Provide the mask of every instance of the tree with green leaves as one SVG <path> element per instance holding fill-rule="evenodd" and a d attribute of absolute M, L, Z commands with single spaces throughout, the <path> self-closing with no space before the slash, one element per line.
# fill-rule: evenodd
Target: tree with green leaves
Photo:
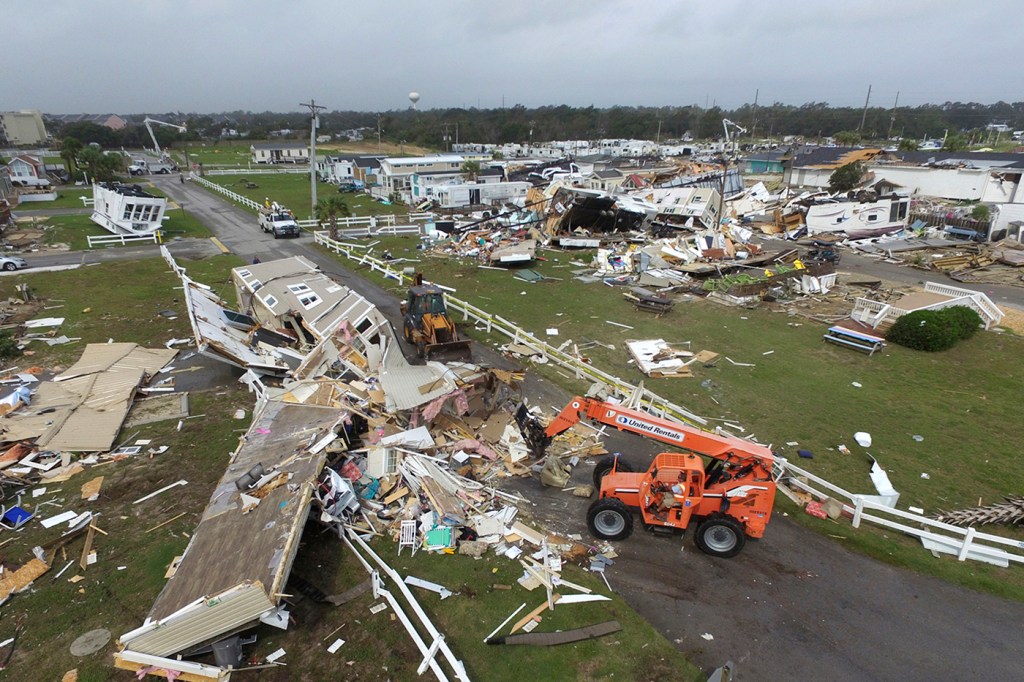
<path fill-rule="evenodd" d="M 829 191 L 834 194 L 851 190 L 860 185 L 865 173 L 865 167 L 859 162 L 855 161 L 841 166 L 834 171 L 829 179 Z"/>
<path fill-rule="evenodd" d="M 468 177 L 471 181 L 475 181 L 481 169 L 481 166 L 479 162 L 474 160 L 467 160 L 462 165 L 461 172 Z"/>
<path fill-rule="evenodd" d="M 77 169 L 77 155 L 83 148 L 83 144 L 76 137 L 70 136 L 63 139 L 60 154 L 60 156 L 65 163 L 69 174 L 73 174 Z"/>
<path fill-rule="evenodd" d="M 908 138 L 904 138 L 899 141 L 898 148 L 901 151 L 916 151 L 918 148 L 918 142 L 914 139 Z"/>
<path fill-rule="evenodd" d="M 114 180 L 115 176 L 124 170 L 124 157 L 117 153 L 106 154 L 96 147 L 90 145 L 83 148 L 77 156 L 79 168 L 85 171 L 92 182 L 108 182 Z"/>
<path fill-rule="evenodd" d="M 337 223 L 339 218 L 344 217 L 350 217 L 351 211 L 347 203 L 339 196 L 333 195 L 329 195 L 318 200 L 315 206 L 315 214 L 317 219 L 322 223 L 327 222 L 329 225 L 329 238 L 336 241 L 338 237 L 338 230 Z"/>
<path fill-rule="evenodd" d="M 954 133 L 947 136 L 943 145 L 942 150 L 945 151 L 956 152 L 965 150 L 967 147 L 967 141 L 962 135 Z"/>
<path fill-rule="evenodd" d="M 834 138 L 836 144 L 843 146 L 855 146 L 861 142 L 861 135 L 855 131 L 846 130 L 835 133 Z"/>

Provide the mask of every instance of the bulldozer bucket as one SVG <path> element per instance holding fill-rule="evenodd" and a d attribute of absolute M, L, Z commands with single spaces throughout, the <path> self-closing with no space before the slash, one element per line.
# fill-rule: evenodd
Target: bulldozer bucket
<path fill-rule="evenodd" d="M 445 362 L 472 362 L 472 353 L 469 339 L 449 342 L 432 344 L 427 344 L 424 349 L 424 355 L 427 360 L 433 360 Z"/>

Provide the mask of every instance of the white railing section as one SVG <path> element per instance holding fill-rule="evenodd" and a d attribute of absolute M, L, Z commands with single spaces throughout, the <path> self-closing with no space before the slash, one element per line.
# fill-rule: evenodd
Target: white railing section
<path fill-rule="evenodd" d="M 204 166 L 203 171 L 205 176 L 231 176 L 287 174 L 303 174 L 307 175 L 311 172 L 309 166 L 298 166 L 290 165 L 283 167 L 258 167 L 254 168 L 238 167 L 210 168 Z"/>
<path fill-rule="evenodd" d="M 396 571 L 380 558 L 353 529 L 339 532 L 348 547 L 371 576 L 372 593 L 375 600 L 383 596 L 423 656 L 417 672 L 420 676 L 429 668 L 440 682 L 447 682 L 450 675 L 461 682 L 469 682 L 469 677 L 462 661 L 457 658 L 448 645 L 444 634 L 436 628 L 402 578 Z M 386 589 L 384 581 L 380 576 L 380 571 L 392 581 L 419 624 L 419 629 L 391 592 Z M 379 567 L 381 571 L 375 570 L 363 554 L 369 556 Z M 425 641 L 418 629 L 424 630 L 430 639 Z M 448 665 L 442 668 L 442 662 Z"/>
<path fill-rule="evenodd" d="M 434 214 L 427 212 L 408 213 L 404 218 L 403 223 L 399 224 L 399 216 L 392 214 L 386 214 L 371 216 L 354 216 L 338 218 L 339 234 L 347 238 L 395 235 L 406 235 L 425 234 L 425 227 L 417 224 L 434 222 Z M 262 206 L 258 202 L 202 177 L 194 174 L 190 177 L 196 183 L 231 199 L 254 211 L 258 212 Z M 319 228 L 326 229 L 327 225 L 316 219 L 310 218 L 296 221 L 301 229 L 314 230 Z"/>
<path fill-rule="evenodd" d="M 192 173 L 191 180 L 206 188 L 219 193 L 255 211 L 259 212 L 260 204 L 253 200 L 237 193 L 227 188 L 217 184 Z"/>
<path fill-rule="evenodd" d="M 133 235 L 117 234 L 93 236 L 87 236 L 88 247 L 92 248 L 96 246 L 108 246 L 114 244 L 124 245 L 131 244 L 137 244 L 146 242 L 156 244 L 161 243 L 156 232 L 146 235 Z"/>
<path fill-rule="evenodd" d="M 572 371 L 577 379 L 603 383 L 623 398 L 633 395 L 639 387 L 601 370 L 564 351 L 552 346 L 511 322 L 451 295 L 445 295 L 449 308 L 462 312 L 464 320 L 472 320 L 485 328 L 488 333 L 496 332 L 509 338 L 512 342 L 532 349 L 550 362 Z M 326 232 L 319 231 L 314 233 L 315 242 L 397 282 L 403 287 L 411 278 L 400 270 L 394 268 L 392 263 L 378 259 L 362 251 L 365 247 L 331 240 Z M 674 403 L 667 400 L 643 387 L 639 403 L 644 410 L 661 417 L 668 417 L 692 424 L 705 425 L 707 420 Z"/>
<path fill-rule="evenodd" d="M 803 469 L 787 462 L 785 466 L 787 478 L 783 482 L 791 488 L 799 489 L 821 500 L 832 498 L 842 503 L 844 513 L 852 518 L 852 528 L 857 528 L 865 521 L 935 543 L 940 550 L 956 554 L 958 560 L 963 561 L 968 558 L 1005 564 L 1014 563 L 1024 563 L 1024 553 L 1008 551 L 1002 547 L 1024 550 L 1024 542 L 996 535 L 979 532 L 973 527 L 964 528 L 945 523 L 917 514 L 877 504 L 857 494 L 851 493 Z"/>

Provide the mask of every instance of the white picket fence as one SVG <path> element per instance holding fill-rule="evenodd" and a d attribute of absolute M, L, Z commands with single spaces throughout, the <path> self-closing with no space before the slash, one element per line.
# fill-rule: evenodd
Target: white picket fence
<path fill-rule="evenodd" d="M 219 193 L 257 212 L 260 210 L 260 204 L 253 200 L 237 193 L 227 188 L 192 173 L 191 180 L 202 186 Z"/>
<path fill-rule="evenodd" d="M 108 246 L 116 244 L 124 246 L 130 244 L 152 243 L 156 244 L 160 243 L 159 239 L 156 233 L 146 235 L 132 235 L 116 234 L 93 236 L 87 236 L 88 244 L 89 249 L 98 246 Z"/>
<path fill-rule="evenodd" d="M 309 175 L 310 169 L 308 165 L 301 166 L 289 165 L 288 166 L 260 167 L 228 167 L 214 168 L 204 167 L 203 172 L 205 176 L 221 176 L 236 175 L 240 176 L 255 175 L 296 174 L 302 174 Z"/>
<path fill-rule="evenodd" d="M 970 559 L 1005 565 L 1024 562 L 1024 554 L 1011 552 L 1004 548 L 1024 549 L 1024 542 L 947 524 L 922 515 L 877 504 L 857 494 L 851 493 L 791 463 L 779 456 L 776 460 L 775 474 L 785 485 L 801 490 L 821 500 L 831 498 L 842 502 L 844 513 L 852 518 L 852 528 L 858 528 L 865 521 L 922 539 L 928 548 L 955 555 L 960 561 Z M 577 379 L 603 382 L 622 398 L 632 395 L 637 387 L 552 346 L 511 322 L 447 293 L 446 298 L 449 308 L 461 312 L 466 320 L 471 319 L 489 332 L 494 331 L 536 351 L 551 362 L 572 371 Z M 405 286 L 410 278 L 390 262 L 378 259 L 365 252 L 366 247 L 332 240 L 325 231 L 314 232 L 314 241 Z M 658 416 L 670 418 L 704 427 L 709 421 L 644 388 L 642 392 L 641 408 Z"/>
<path fill-rule="evenodd" d="M 1005 566 L 1011 563 L 1024 563 L 1024 554 L 1007 551 L 1006 546 L 1018 550 L 1024 549 L 1024 542 L 992 534 L 979 532 L 973 527 L 964 528 L 945 523 L 915 513 L 881 505 L 866 499 L 861 495 L 851 493 L 791 463 L 785 462 L 785 485 L 801 490 L 821 500 L 832 498 L 842 503 L 844 514 L 851 517 L 853 528 L 859 528 L 862 522 L 866 521 L 922 539 L 926 546 L 937 551 L 956 555 L 960 562 L 969 558 Z"/>
<path fill-rule="evenodd" d="M 434 221 L 434 214 L 428 212 L 408 213 L 402 221 L 395 214 L 385 214 L 374 216 L 355 216 L 338 218 L 339 234 L 347 238 L 384 236 L 389 235 L 412 235 L 425 233 L 425 224 Z M 194 174 L 190 178 L 198 184 L 221 194 L 256 212 L 262 207 L 259 203 L 232 190 Z M 296 220 L 302 230 L 313 230 L 327 227 L 315 218 Z"/>

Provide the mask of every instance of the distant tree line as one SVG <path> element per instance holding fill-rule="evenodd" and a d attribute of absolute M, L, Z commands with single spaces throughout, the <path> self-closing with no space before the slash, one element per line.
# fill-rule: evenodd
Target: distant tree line
<path fill-rule="evenodd" d="M 326 135 L 363 127 L 366 139 L 374 139 L 379 126 L 382 140 L 444 150 L 453 142 L 523 143 L 570 139 L 627 138 L 677 140 L 689 133 L 698 140 L 722 137 L 722 118 L 733 120 L 747 129 L 746 139 L 778 139 L 788 135 L 817 138 L 839 135 L 847 143 L 899 137 L 917 139 L 925 137 L 940 138 L 947 132 L 960 136 L 966 143 L 992 137 L 984 130 L 988 123 L 1004 123 L 1014 130 L 1024 129 L 1024 102 L 987 104 L 950 102 L 892 109 L 872 106 L 867 112 L 855 107 L 832 107 L 821 101 L 798 106 L 779 103 L 757 106 L 747 104 L 735 109 L 686 107 L 570 107 L 565 105 L 528 108 L 520 105 L 498 109 L 456 108 L 375 112 L 333 111 L 321 114 L 319 133 Z M 232 111 L 219 114 L 184 114 L 172 112 L 153 115 L 162 120 L 185 122 L 190 132 L 183 134 L 159 126 L 153 129 L 162 147 L 186 140 L 217 139 L 224 128 L 235 129 L 250 139 L 266 139 L 272 131 L 289 130 L 288 138 L 304 139 L 309 137 L 309 115 L 304 113 Z M 94 142 L 105 148 L 153 146 L 139 116 L 136 122 L 119 131 L 84 122 L 67 124 L 59 130 L 58 137 L 72 136 L 86 144 Z"/>

